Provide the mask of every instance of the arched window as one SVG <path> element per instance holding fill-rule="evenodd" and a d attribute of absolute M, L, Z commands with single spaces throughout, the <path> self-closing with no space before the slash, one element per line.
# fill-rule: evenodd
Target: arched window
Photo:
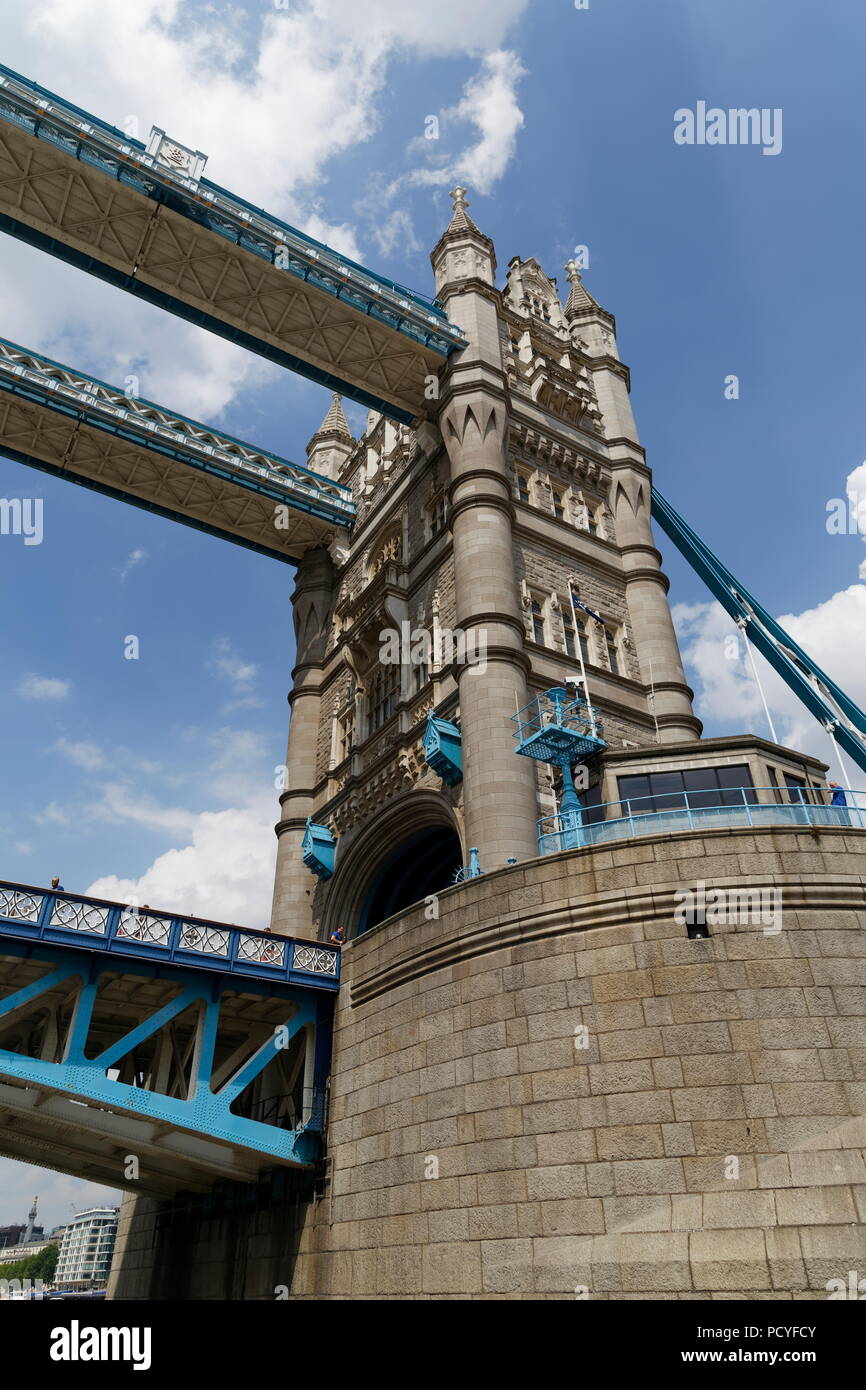
<path fill-rule="evenodd" d="M 399 691 L 400 668 L 397 664 L 379 665 L 371 681 L 368 699 L 369 729 L 370 734 L 381 727 L 394 713 L 397 706 Z"/>

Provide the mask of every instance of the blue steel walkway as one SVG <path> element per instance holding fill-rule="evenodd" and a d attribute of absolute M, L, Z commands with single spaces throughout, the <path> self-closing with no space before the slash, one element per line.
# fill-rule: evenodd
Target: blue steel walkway
<path fill-rule="evenodd" d="M 0 881 L 0 1149 L 11 1156 L 123 1186 L 127 1156 L 139 1155 L 142 1174 L 128 1185 L 139 1191 L 206 1190 L 218 1176 L 251 1181 L 267 1166 L 311 1167 L 319 1157 L 324 1126 L 333 1002 L 339 984 L 340 952 L 314 941 L 249 931 L 236 926 Z"/>

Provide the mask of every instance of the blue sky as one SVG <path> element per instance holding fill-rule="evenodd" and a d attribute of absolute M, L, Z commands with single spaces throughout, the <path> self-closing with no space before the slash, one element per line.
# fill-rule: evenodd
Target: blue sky
<path fill-rule="evenodd" d="M 859 702 L 866 703 L 864 538 L 827 535 L 826 502 L 866 483 L 863 395 L 864 238 L 862 64 L 866 17 L 856 0 L 700 0 L 591 0 L 587 11 L 566 0 L 292 0 L 286 9 L 264 4 L 184 4 L 174 0 L 37 0 L 7 16 L 3 61 L 93 112 L 146 138 L 152 123 L 209 155 L 207 175 L 403 282 L 430 291 L 429 253 L 450 215 L 447 191 L 458 178 L 469 186 L 472 215 L 496 243 L 501 275 L 511 255 L 534 256 L 564 284 L 563 265 L 578 243 L 590 247 L 586 286 L 617 317 L 620 352 L 632 368 L 634 413 L 659 487 L 729 565 Z M 270 897 L 275 766 L 283 761 L 291 653 L 290 568 L 0 459 L 0 496 L 44 498 L 44 543 L 0 536 L 4 681 L 0 692 L 2 877 L 41 884 L 57 871 L 68 889 L 140 893 L 149 902 L 261 925 Z M 142 394 L 296 460 L 329 404 L 326 393 L 6 238 L 0 241 L 0 334 L 118 383 L 134 371 Z M 664 541 L 689 672 L 708 733 L 766 730 L 747 668 L 722 655 L 730 623 Z M 783 151 L 769 158 L 756 147 L 676 146 L 673 112 L 703 100 L 710 106 L 782 108 Z M 39 1187 L 51 1221 L 64 1219 L 79 1184 L 7 1163 L 0 1222 L 19 1217 Z M 771 679 L 771 699 L 783 736 L 825 757 L 827 743 Z M 140 660 L 123 660 L 124 637 L 139 636 Z M 725 376 L 740 377 L 740 400 L 725 400 Z M 439 117 L 440 139 L 424 140 L 425 117 Z"/>

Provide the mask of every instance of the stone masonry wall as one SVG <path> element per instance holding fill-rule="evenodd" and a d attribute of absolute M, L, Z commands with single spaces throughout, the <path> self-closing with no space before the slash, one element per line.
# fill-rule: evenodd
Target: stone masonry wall
<path fill-rule="evenodd" d="M 866 1274 L 866 833 L 753 829 L 659 837 L 551 857 L 493 873 L 442 894 L 438 921 L 413 907 L 351 944 L 344 953 L 332 1079 L 329 1191 L 289 1220 L 284 1210 L 186 1228 L 168 1244 L 154 1229 L 156 1203 L 125 1204 L 111 1289 L 121 1297 L 272 1298 L 289 1283 L 292 1298 L 463 1299 L 824 1299 L 828 1281 Z M 761 923 L 711 924 L 709 939 L 692 940 L 674 918 L 674 893 L 698 881 L 714 887 L 776 886 L 782 893 L 782 931 L 766 935 Z"/>
<path fill-rule="evenodd" d="M 558 856 L 498 873 L 442 895 L 438 922 L 413 908 L 349 947 L 337 1027 L 330 1129 L 331 1199 L 310 1213 L 292 1285 L 295 1296 L 564 1298 L 585 1287 L 588 1298 L 826 1298 L 826 1281 L 866 1267 L 866 1029 L 866 836 L 854 832 L 761 830 L 658 838 Z M 673 892 L 697 877 L 715 886 L 778 885 L 782 889 L 783 930 L 768 936 L 761 925 L 716 925 L 709 939 L 691 940 L 673 917 Z M 588 1048 L 577 1047 L 575 1030 L 583 1025 Z"/>

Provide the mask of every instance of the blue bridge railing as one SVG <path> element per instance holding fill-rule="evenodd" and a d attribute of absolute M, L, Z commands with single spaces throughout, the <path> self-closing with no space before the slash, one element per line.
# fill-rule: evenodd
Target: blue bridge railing
<path fill-rule="evenodd" d="M 197 918 L 176 916 L 146 907 L 138 908 L 114 902 L 0 880 L 0 936 L 59 944 L 120 956 L 129 956 L 155 964 L 167 963 L 331 991 L 339 989 L 340 951 L 313 940 L 273 935 Z"/>
<path fill-rule="evenodd" d="M 539 819 L 538 840 L 541 855 L 657 834 L 755 826 L 838 828 L 866 829 L 866 792 L 847 792 L 848 805 L 821 804 L 815 799 L 823 793 L 793 789 L 748 787 L 716 791 L 676 792 L 654 797 L 628 798 Z M 792 799 L 778 800 L 782 795 Z"/>

